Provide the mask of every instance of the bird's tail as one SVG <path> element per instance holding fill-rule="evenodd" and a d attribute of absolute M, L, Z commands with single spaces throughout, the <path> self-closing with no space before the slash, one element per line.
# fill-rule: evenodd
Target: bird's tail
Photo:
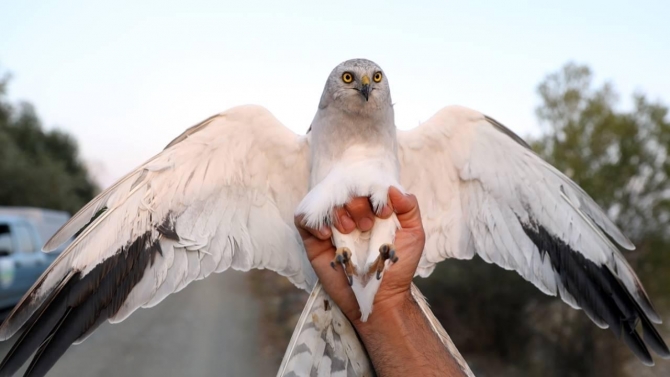
<path fill-rule="evenodd" d="M 450 354 L 454 359 L 464 374 L 469 377 L 474 377 L 473 373 L 470 369 L 467 363 L 460 353 L 439 321 L 432 312 L 427 301 L 416 285 L 412 282 L 411 287 L 411 293 L 413 297 L 418 304 L 433 330 L 438 336 Z"/>
<path fill-rule="evenodd" d="M 322 288 L 321 284 L 317 283 L 312 292 L 295 329 L 279 370 L 277 377 L 328 376 L 351 376 L 370 377 L 376 375 L 368 355 L 353 326 Z M 416 286 L 412 283 L 411 292 L 434 331 L 439 337 L 466 376 L 475 377 L 446 332 L 431 311 L 424 297 Z"/>
<path fill-rule="evenodd" d="M 360 376 L 371 377 L 375 375 L 372 365 L 365 349 L 351 323 L 325 292 L 318 281 L 311 293 L 292 336 L 278 373 L 276 377 L 329 376 Z"/>

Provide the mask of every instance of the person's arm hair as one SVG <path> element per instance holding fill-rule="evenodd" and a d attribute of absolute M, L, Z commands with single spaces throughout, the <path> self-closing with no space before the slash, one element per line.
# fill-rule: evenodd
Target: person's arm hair
<path fill-rule="evenodd" d="M 415 300 L 409 293 L 391 301 L 376 303 L 374 309 L 367 322 L 353 321 L 354 325 L 362 340 L 368 352 L 378 376 L 465 376 L 458 364 L 448 351 L 434 331 Z"/>

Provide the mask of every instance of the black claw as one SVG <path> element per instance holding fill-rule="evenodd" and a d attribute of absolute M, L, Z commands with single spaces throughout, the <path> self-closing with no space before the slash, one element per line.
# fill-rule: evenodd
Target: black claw
<path fill-rule="evenodd" d="M 389 245 L 385 244 L 384 244 L 380 246 L 380 253 L 382 257 L 382 259 L 387 259 L 387 257 L 389 253 Z"/>
<path fill-rule="evenodd" d="M 342 264 L 344 263 L 344 259 L 342 255 L 338 254 L 337 256 L 336 254 L 336 259 L 338 263 Z"/>
<path fill-rule="evenodd" d="M 391 249 L 389 253 L 388 258 L 392 260 L 393 261 L 397 260 L 397 258 L 395 254 L 396 254 L 396 251 L 393 249 Z"/>
<path fill-rule="evenodd" d="M 348 277 L 348 281 L 350 286 L 354 285 L 353 284 L 353 276 L 347 275 Z"/>
<path fill-rule="evenodd" d="M 400 259 L 396 256 L 395 256 L 391 259 L 393 263 L 395 263 Z"/>
<path fill-rule="evenodd" d="M 376 276 L 377 280 L 381 280 L 382 272 L 383 271 L 377 271 Z"/>
<path fill-rule="evenodd" d="M 336 271 L 336 265 L 334 261 L 331 261 L 330 264 L 334 271 L 335 269 Z"/>

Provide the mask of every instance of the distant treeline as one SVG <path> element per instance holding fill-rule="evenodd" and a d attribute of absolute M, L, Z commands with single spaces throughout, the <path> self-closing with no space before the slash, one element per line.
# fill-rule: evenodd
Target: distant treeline
<path fill-rule="evenodd" d="M 6 96 L 7 79 L 0 79 L 0 206 L 29 206 L 63 210 L 74 213 L 91 199 L 97 191 L 97 186 L 92 180 L 78 153 L 77 143 L 73 137 L 60 130 L 45 131 L 33 107 L 29 103 L 11 104 Z"/>

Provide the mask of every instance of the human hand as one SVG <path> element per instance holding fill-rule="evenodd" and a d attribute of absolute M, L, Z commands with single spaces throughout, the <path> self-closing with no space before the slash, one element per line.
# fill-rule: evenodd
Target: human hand
<path fill-rule="evenodd" d="M 423 251 L 425 236 L 422 224 L 417 199 L 413 194 L 403 195 L 398 189 L 391 187 L 388 192 L 389 202 L 382 210 L 378 217 L 389 218 L 394 211 L 402 227 L 397 230 L 395 239 L 396 255 L 400 259 L 385 272 L 381 285 L 376 295 L 371 319 L 382 314 L 387 310 L 398 307 L 397 303 L 410 297 L 410 286 Z M 295 217 L 295 224 L 303 240 L 310 261 L 325 290 L 348 318 L 355 324 L 360 320 L 360 309 L 343 270 L 331 268 L 330 264 L 335 254 L 335 248 L 331 240 L 332 232 L 330 228 L 314 229 L 303 226 L 301 217 Z M 366 196 L 353 199 L 342 208 L 337 209 L 334 224 L 339 232 L 347 234 L 357 228 L 362 231 L 370 231 L 374 223 L 375 215 Z"/>
<path fill-rule="evenodd" d="M 426 319 L 424 313 L 411 294 L 411 284 L 425 244 L 425 235 L 416 198 L 412 195 L 404 195 L 393 187 L 389 189 L 389 204 L 378 217 L 389 218 L 394 211 L 402 228 L 397 230 L 394 243 L 399 260 L 385 272 L 379 289 L 375 297 L 373 310 L 367 322 L 361 322 L 358 304 L 342 269 L 332 270 L 330 263 L 336 251 L 331 241 L 332 231 L 327 227 L 318 230 L 304 227 L 300 217 L 295 217 L 295 223 L 304 242 L 308 257 L 325 290 L 353 324 L 363 342 L 378 375 L 393 376 L 419 375 L 426 376 L 465 376 L 462 370 Z M 351 233 L 356 227 L 364 232 L 372 229 L 375 217 L 366 197 L 352 199 L 344 208 L 338 210 L 335 226 L 341 233 Z"/>

